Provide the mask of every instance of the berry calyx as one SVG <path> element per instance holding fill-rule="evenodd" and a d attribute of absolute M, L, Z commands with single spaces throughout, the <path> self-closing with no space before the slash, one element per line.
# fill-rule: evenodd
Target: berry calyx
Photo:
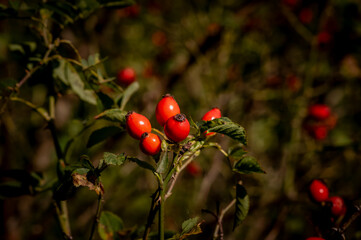
<path fill-rule="evenodd" d="M 188 135 L 190 131 L 190 125 L 185 115 L 183 114 L 178 114 L 174 116 L 170 118 L 169 118 L 164 126 L 164 132 L 169 139 L 175 142 L 179 142 L 185 139 Z"/>
<path fill-rule="evenodd" d="M 152 127 L 150 121 L 144 116 L 135 112 L 131 111 L 127 113 L 126 118 L 126 127 L 128 132 L 130 136 L 136 139 L 141 139 L 142 134 L 146 132 L 150 132 Z"/>
<path fill-rule="evenodd" d="M 329 191 L 327 187 L 323 181 L 316 179 L 312 181 L 309 187 L 309 190 L 311 195 L 314 200 L 318 202 L 322 202 L 327 200 L 329 196 Z"/>
<path fill-rule="evenodd" d="M 161 141 L 158 135 L 151 133 L 146 132 L 142 134 L 139 145 L 142 152 L 148 155 L 154 155 L 160 152 L 161 146 Z"/>
<path fill-rule="evenodd" d="M 340 216 L 345 214 L 346 212 L 346 207 L 344 201 L 341 197 L 337 196 L 332 196 L 334 197 L 331 197 L 327 200 L 330 201 L 332 203 L 331 212 L 334 216 Z"/>
<path fill-rule="evenodd" d="M 209 121 L 214 119 L 222 117 L 221 116 L 221 112 L 219 108 L 213 108 L 205 114 L 202 118 L 203 121 Z M 210 132 L 205 135 L 207 136 L 211 136 L 217 134 L 213 132 Z"/>
<path fill-rule="evenodd" d="M 158 103 L 156 109 L 156 118 L 158 122 L 161 126 L 164 126 L 168 119 L 180 113 L 180 109 L 179 106 L 173 96 L 169 94 L 167 94 L 163 96 L 163 97 Z"/>
<path fill-rule="evenodd" d="M 136 78 L 136 74 L 133 68 L 128 67 L 119 71 L 117 75 L 118 82 L 122 85 L 127 86 L 134 82 Z"/>
<path fill-rule="evenodd" d="M 324 120 L 330 116 L 331 111 L 329 107 L 327 105 L 323 104 L 317 104 L 310 106 L 308 110 L 308 114 L 313 117 L 319 120 Z"/>

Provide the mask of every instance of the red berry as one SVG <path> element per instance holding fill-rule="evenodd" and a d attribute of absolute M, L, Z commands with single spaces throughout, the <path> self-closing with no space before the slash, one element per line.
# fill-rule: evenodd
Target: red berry
<path fill-rule="evenodd" d="M 202 118 L 203 121 L 207 121 L 212 120 L 218 118 L 222 117 L 221 116 L 221 112 L 219 108 L 214 108 L 212 109 L 205 114 Z M 207 133 L 206 136 L 216 135 L 214 134 L 216 133 L 211 132 Z"/>
<path fill-rule="evenodd" d="M 178 114 L 174 116 L 170 118 L 169 118 L 164 126 L 164 131 L 167 137 L 171 140 L 175 142 L 179 142 L 185 139 L 188 135 L 190 131 L 190 125 L 184 114 Z"/>
<path fill-rule="evenodd" d="M 313 11 L 309 8 L 305 8 L 301 10 L 299 14 L 300 21 L 305 24 L 310 24 L 313 19 Z"/>
<path fill-rule="evenodd" d="M 324 238 L 316 237 L 310 237 L 305 240 L 326 240 Z"/>
<path fill-rule="evenodd" d="M 317 104 L 310 106 L 308 110 L 308 114 L 313 117 L 319 120 L 323 120 L 329 117 L 331 112 L 330 108 L 327 105 L 323 104 Z"/>
<path fill-rule="evenodd" d="M 326 138 L 328 133 L 328 129 L 327 126 L 322 126 L 324 125 L 319 126 L 319 125 L 317 126 L 313 126 L 312 129 L 312 134 L 316 140 L 322 140 Z"/>
<path fill-rule="evenodd" d="M 329 43 L 331 39 L 331 35 L 326 31 L 324 31 L 320 32 L 317 36 L 317 40 L 319 45 L 324 44 L 325 44 Z"/>
<path fill-rule="evenodd" d="M 331 212 L 334 216 L 340 216 L 345 214 L 346 212 L 346 207 L 344 201 L 341 197 L 337 196 L 332 196 L 334 197 L 331 197 L 327 200 L 330 201 L 332 203 Z"/>
<path fill-rule="evenodd" d="M 128 68 L 130 67 L 126 68 L 125 68 L 119 71 L 117 75 L 117 80 L 118 78 L 119 83 L 125 86 L 127 86 L 134 82 L 136 77 L 136 74 L 133 68 Z"/>
<path fill-rule="evenodd" d="M 198 163 L 193 161 L 194 162 L 189 163 L 186 168 L 187 171 L 190 175 L 195 176 L 199 176 L 201 174 L 202 170 Z"/>
<path fill-rule="evenodd" d="M 161 148 L 161 141 L 158 135 L 151 133 L 146 132 L 142 134 L 139 146 L 143 153 L 147 154 L 148 155 L 153 155 L 158 154 Z"/>
<path fill-rule="evenodd" d="M 142 134 L 146 132 L 150 132 L 151 130 L 151 125 L 148 119 L 144 116 L 135 112 L 131 111 L 126 115 L 126 127 L 129 134 L 131 136 L 136 139 L 141 139 Z"/>
<path fill-rule="evenodd" d="M 161 126 L 164 126 L 168 119 L 180 113 L 180 109 L 179 106 L 175 100 L 170 94 L 167 94 L 163 96 L 163 97 L 158 103 L 156 109 L 156 118 L 158 122 Z"/>
<path fill-rule="evenodd" d="M 323 181 L 316 179 L 312 181 L 309 187 L 310 193 L 313 199 L 318 202 L 322 202 L 327 200 L 329 196 L 329 191 L 327 187 Z"/>

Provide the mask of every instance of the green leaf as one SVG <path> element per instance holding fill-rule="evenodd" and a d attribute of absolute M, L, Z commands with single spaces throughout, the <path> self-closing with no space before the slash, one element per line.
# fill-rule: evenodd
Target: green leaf
<path fill-rule="evenodd" d="M 229 157 L 231 157 L 231 158 L 239 160 L 240 159 L 248 152 L 244 150 L 242 146 L 236 146 L 234 147 L 229 148 L 228 153 Z"/>
<path fill-rule="evenodd" d="M 195 217 L 187 220 L 182 223 L 182 232 L 179 234 L 174 235 L 170 240 L 180 240 L 187 239 L 189 236 L 194 235 L 200 234 L 202 231 L 200 227 L 200 226 L 202 222 L 198 222 L 199 217 Z"/>
<path fill-rule="evenodd" d="M 122 124 L 120 125 L 125 127 L 126 122 L 126 118 L 127 112 L 120 109 L 110 109 L 108 110 L 107 110 L 94 117 L 96 119 L 103 119 L 114 122 L 115 122 Z"/>
<path fill-rule="evenodd" d="M 126 104 L 129 100 L 132 95 L 139 89 L 139 83 L 136 81 L 134 82 L 126 88 L 124 92 L 122 97 L 120 109 L 123 110 Z"/>
<path fill-rule="evenodd" d="M 166 141 L 164 140 L 163 140 L 161 145 L 162 151 L 160 159 L 161 159 L 159 163 L 158 162 L 157 170 L 155 170 L 159 173 L 163 174 L 167 170 L 169 162 L 168 153 L 168 145 Z"/>
<path fill-rule="evenodd" d="M 134 157 L 127 157 L 127 161 L 128 160 L 135 163 L 142 168 L 147 169 L 153 172 L 156 172 L 155 168 L 151 165 L 148 163 L 144 161 L 142 161 Z"/>
<path fill-rule="evenodd" d="M 99 236 L 100 234 L 101 239 L 106 240 L 116 239 L 120 239 L 118 233 L 119 232 L 124 228 L 124 225 L 122 219 L 118 216 L 111 212 L 107 211 L 102 211 L 99 221 L 98 230 Z"/>
<path fill-rule="evenodd" d="M 234 219 L 233 230 L 240 224 L 243 222 L 247 215 L 249 210 L 249 197 L 247 194 L 246 189 L 242 186 L 244 185 L 237 184 L 236 189 L 236 203 L 235 214 Z"/>
<path fill-rule="evenodd" d="M 247 145 L 246 133 L 244 128 L 238 124 L 233 122 L 228 118 L 224 117 L 216 119 L 209 121 L 201 121 L 199 124 L 201 134 L 202 133 L 206 131 L 211 132 L 215 132 L 220 133 L 226 135 L 239 142 L 245 145 Z"/>
<path fill-rule="evenodd" d="M 126 159 L 126 155 L 125 157 L 124 153 L 120 154 L 115 154 L 107 152 L 105 152 L 104 155 L 103 159 L 101 160 L 98 168 L 102 168 L 104 164 L 109 165 L 113 165 L 118 166 L 123 165 Z"/>
<path fill-rule="evenodd" d="M 234 166 L 233 171 L 243 174 L 258 173 L 265 173 L 265 172 L 255 158 L 250 156 L 246 156 L 242 158 L 237 162 L 236 162 Z"/>
<path fill-rule="evenodd" d="M 102 6 L 107 7 L 114 7 L 118 8 L 127 7 L 132 5 L 136 3 L 135 2 L 134 0 L 98 0 L 98 1 Z"/>
<path fill-rule="evenodd" d="M 82 100 L 94 105 L 96 105 L 97 101 L 96 100 L 96 95 L 94 91 L 89 89 L 85 89 L 85 87 L 84 83 L 78 73 L 72 65 L 67 61 L 63 59 L 59 59 L 61 60 L 58 60 L 59 64 L 54 70 L 53 73 L 53 77 L 57 79 L 59 79 L 65 84 L 70 86 L 71 88 Z"/>
<path fill-rule="evenodd" d="M 124 130 L 125 129 L 114 126 L 110 126 L 99 129 L 98 129 L 91 133 L 91 134 L 88 140 L 86 147 L 89 148 L 107 139 L 108 138 L 124 131 Z"/>

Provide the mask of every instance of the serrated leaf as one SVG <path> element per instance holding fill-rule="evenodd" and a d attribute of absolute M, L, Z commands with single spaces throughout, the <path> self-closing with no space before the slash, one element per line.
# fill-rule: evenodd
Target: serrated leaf
<path fill-rule="evenodd" d="M 89 148 L 107 139 L 108 138 L 124 131 L 124 130 L 125 129 L 114 126 L 110 126 L 99 129 L 98 129 L 92 132 L 88 140 L 86 147 Z"/>
<path fill-rule="evenodd" d="M 259 173 L 265 173 L 265 172 L 255 158 L 250 156 L 245 156 L 235 163 L 233 170 L 234 171 L 242 174 Z"/>
<path fill-rule="evenodd" d="M 129 100 L 132 95 L 139 89 L 139 83 L 136 81 L 134 82 L 126 88 L 124 92 L 122 97 L 120 109 L 123 110 L 126 104 Z"/>
<path fill-rule="evenodd" d="M 234 159 L 238 160 L 242 158 L 242 157 L 248 152 L 244 150 L 242 146 L 235 146 L 237 147 L 233 147 L 229 148 L 228 152 L 228 156 Z"/>
<path fill-rule="evenodd" d="M 243 222 L 247 215 L 249 210 L 249 197 L 243 185 L 237 184 L 236 189 L 236 203 L 235 214 L 234 219 L 233 230 L 240 224 Z"/>
<path fill-rule="evenodd" d="M 105 111 L 94 117 L 96 119 L 103 119 L 114 122 L 120 123 L 120 125 L 125 127 L 126 119 L 127 112 L 116 108 L 117 109 L 110 109 Z"/>
<path fill-rule="evenodd" d="M 118 233 L 119 232 L 124 228 L 124 225 L 122 219 L 118 216 L 111 212 L 107 211 L 102 211 L 99 221 L 98 230 L 99 236 L 100 236 L 102 240 L 111 240 L 120 239 Z"/>
<path fill-rule="evenodd" d="M 142 161 L 134 157 L 127 157 L 127 161 L 128 160 L 135 163 L 142 168 L 147 169 L 153 172 L 156 172 L 156 170 L 153 166 L 148 163 L 144 161 Z"/>
<path fill-rule="evenodd" d="M 226 135 L 239 142 L 245 145 L 247 145 L 246 133 L 244 128 L 238 124 L 233 122 L 228 118 L 224 117 L 220 118 L 218 118 L 213 120 L 207 121 L 201 121 L 199 124 L 201 134 L 202 133 L 206 131 L 211 132 L 215 132 L 220 133 Z"/>
<path fill-rule="evenodd" d="M 67 61 L 63 59 L 59 59 L 61 60 L 58 60 L 59 64 L 54 70 L 53 73 L 53 77 L 60 80 L 65 84 L 70 86 L 73 91 L 78 95 L 80 99 L 94 105 L 96 105 L 97 101 L 96 99 L 96 95 L 94 91 L 89 89 L 85 89 L 85 86 L 81 78 L 75 68 Z"/>
<path fill-rule="evenodd" d="M 104 164 L 109 165 L 114 165 L 118 166 L 123 165 L 126 159 L 126 155 L 125 157 L 124 153 L 120 154 L 115 154 L 107 152 L 105 152 L 104 155 L 103 159 L 100 162 L 99 166 L 102 167 Z"/>
<path fill-rule="evenodd" d="M 192 230 L 192 228 L 194 228 L 197 224 L 199 217 L 194 217 L 196 218 L 192 218 L 187 220 L 182 223 L 182 234 L 186 233 Z"/>

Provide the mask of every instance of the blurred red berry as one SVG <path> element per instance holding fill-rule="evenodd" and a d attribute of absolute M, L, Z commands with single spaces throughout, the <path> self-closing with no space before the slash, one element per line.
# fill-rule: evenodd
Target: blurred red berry
<path fill-rule="evenodd" d="M 282 3 L 291 7 L 293 7 L 297 5 L 298 1 L 299 0 L 285 0 L 281 1 L 284 2 Z"/>
<path fill-rule="evenodd" d="M 117 75 L 118 82 L 122 85 L 127 86 L 134 82 L 136 78 L 136 74 L 133 68 L 128 67 L 119 71 Z"/>
<path fill-rule="evenodd" d="M 329 196 L 329 191 L 327 187 L 321 180 L 316 179 L 312 181 L 309 187 L 309 190 L 311 195 L 314 200 L 318 202 L 322 202 L 327 200 Z"/>
<path fill-rule="evenodd" d="M 189 174 L 193 176 L 199 176 L 202 172 L 202 170 L 200 166 L 197 162 L 192 161 L 192 162 L 187 165 L 186 169 Z"/>
<path fill-rule="evenodd" d="M 312 22 L 313 18 L 313 11 L 309 8 L 304 8 L 300 11 L 299 16 L 299 18 L 302 23 L 304 24 L 308 24 Z"/>
<path fill-rule="evenodd" d="M 337 196 L 332 196 L 334 197 L 331 197 L 327 200 L 330 201 L 332 203 L 331 212 L 334 216 L 340 216 L 345 214 L 346 212 L 346 207 L 344 201 L 341 197 Z"/>
<path fill-rule="evenodd" d="M 289 75 L 286 79 L 286 83 L 288 88 L 289 89 L 294 92 L 298 91 L 299 90 L 301 86 L 301 82 L 299 78 L 297 76 L 293 75 Z"/>
<path fill-rule="evenodd" d="M 313 137 L 317 140 L 322 140 L 326 138 L 328 134 L 328 128 L 326 126 L 320 125 L 322 126 L 312 126 L 312 133 Z"/>
<path fill-rule="evenodd" d="M 327 32 L 325 31 L 320 32 L 317 36 L 317 40 L 319 45 L 324 44 L 325 44 L 329 43 L 331 39 L 331 35 Z"/>
<path fill-rule="evenodd" d="M 323 104 L 316 104 L 311 106 L 310 106 L 308 110 L 308 114 L 312 117 L 313 117 L 319 120 L 323 120 L 329 117 L 331 112 L 330 108 L 327 105 Z"/>

